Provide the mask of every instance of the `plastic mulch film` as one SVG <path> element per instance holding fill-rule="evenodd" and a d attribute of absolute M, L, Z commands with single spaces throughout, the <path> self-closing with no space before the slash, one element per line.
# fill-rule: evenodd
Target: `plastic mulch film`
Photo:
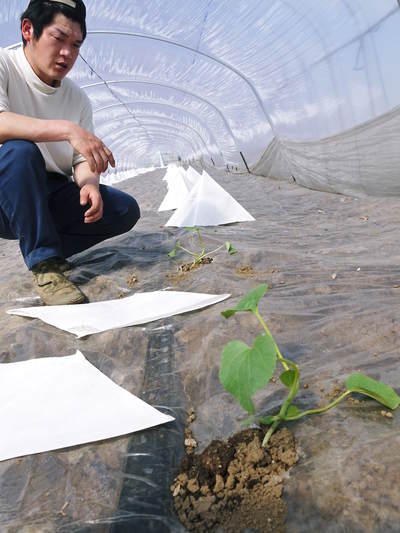
<path fill-rule="evenodd" d="M 295 184 L 275 182 L 258 176 L 243 175 L 233 180 L 230 174 L 213 171 L 211 175 L 254 215 L 257 221 L 203 229 L 202 234 L 209 249 L 228 239 L 239 251 L 233 257 L 220 250 L 212 262 L 182 276 L 177 267 L 188 260 L 182 255 L 171 261 L 167 255 L 178 238 L 189 238 L 184 230 L 163 227 L 170 213 L 156 213 L 166 190 L 162 170 L 124 182 L 121 188 L 135 195 L 142 209 L 142 218 L 133 231 L 76 256 L 72 279 L 81 283 L 92 301 L 140 291 L 171 287 L 178 290 L 232 293 L 232 298 L 212 307 L 150 324 L 105 332 L 81 340 L 37 320 L 5 315 L 6 308 L 36 302 L 34 289 L 15 242 L 0 241 L 3 267 L 0 274 L 1 322 L 0 362 L 14 362 L 36 357 L 73 353 L 78 348 L 102 372 L 134 394 L 176 417 L 177 422 L 128 436 L 0 463 L 0 532 L 56 532 L 183 531 L 174 514 L 169 487 L 182 457 L 186 411 L 193 405 L 197 418 L 191 427 L 200 451 L 215 438 L 225 438 L 240 429 L 244 414 L 217 381 L 222 348 L 227 341 L 239 338 L 249 343 L 259 331 L 258 323 L 247 313 L 225 320 L 219 313 L 260 282 L 267 282 L 271 288 L 259 307 L 283 353 L 301 366 L 300 408 L 322 404 L 350 373 L 358 370 L 398 388 L 400 373 L 398 364 L 400 259 L 399 211 L 397 199 L 359 199 L 308 190 Z M 300 460 L 285 480 L 284 498 L 288 506 L 287 530 L 293 532 L 325 530 L 332 532 L 396 531 L 400 522 L 398 489 L 400 441 L 398 415 L 391 419 L 381 415 L 381 407 L 370 399 L 360 402 L 345 402 L 327 413 L 290 424 L 300 448 Z M 278 383 L 256 396 L 257 407 L 266 413 L 276 410 L 285 393 Z"/>

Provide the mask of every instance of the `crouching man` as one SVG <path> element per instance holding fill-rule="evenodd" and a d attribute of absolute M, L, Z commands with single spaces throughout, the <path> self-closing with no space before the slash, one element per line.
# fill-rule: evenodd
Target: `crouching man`
<path fill-rule="evenodd" d="M 99 184 L 99 174 L 115 164 L 111 151 L 93 132 L 91 103 L 85 93 L 66 77 L 77 59 L 80 47 L 86 36 L 86 9 L 82 0 L 31 0 L 21 18 L 22 48 L 8 51 L 0 49 L 0 177 L 0 237 L 7 239 L 18 239 L 26 265 L 33 274 L 35 286 L 43 302 L 49 305 L 81 303 L 87 301 L 86 296 L 64 274 L 68 267 L 67 258 L 109 238 L 129 231 L 139 219 L 140 211 L 135 199 L 116 189 Z"/>

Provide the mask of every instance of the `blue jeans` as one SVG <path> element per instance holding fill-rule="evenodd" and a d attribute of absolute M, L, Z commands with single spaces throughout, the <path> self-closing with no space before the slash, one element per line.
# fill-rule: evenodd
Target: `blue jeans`
<path fill-rule="evenodd" d="M 104 214 L 100 221 L 84 224 L 84 213 L 89 206 L 80 206 L 80 190 L 74 182 L 70 182 L 66 176 L 60 174 L 47 172 L 42 154 L 34 142 L 22 140 L 12 140 L 4 143 L 0 149 L 0 237 L 7 239 L 18 239 L 26 265 L 30 269 L 36 264 L 51 257 L 67 258 L 109 238 L 125 233 L 133 227 L 140 217 L 140 211 L 136 200 L 127 194 L 109 186 L 99 185 L 104 207 Z"/>

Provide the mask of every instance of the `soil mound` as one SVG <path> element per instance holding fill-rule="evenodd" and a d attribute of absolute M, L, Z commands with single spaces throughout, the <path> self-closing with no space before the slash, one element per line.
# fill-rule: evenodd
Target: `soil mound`
<path fill-rule="evenodd" d="M 171 486 L 171 491 L 174 497 L 175 508 L 181 521 L 187 530 L 199 532 L 222 531 L 228 533 L 238 532 L 250 528 L 260 533 L 275 532 L 283 532 L 287 509 L 282 497 L 283 487 L 283 474 L 298 461 L 294 438 L 287 429 L 283 429 L 274 434 L 267 449 L 262 448 L 263 432 L 259 429 L 248 429 L 237 434 L 226 441 L 215 440 L 199 455 L 190 454 L 183 459 L 180 472 Z"/>

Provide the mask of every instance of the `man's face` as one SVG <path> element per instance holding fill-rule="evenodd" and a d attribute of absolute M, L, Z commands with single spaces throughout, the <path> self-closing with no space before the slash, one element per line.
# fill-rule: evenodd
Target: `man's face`
<path fill-rule="evenodd" d="M 25 54 L 36 75 L 45 83 L 52 86 L 57 86 L 64 77 L 68 74 L 75 62 L 78 56 L 80 47 L 83 40 L 82 31 L 79 23 L 71 20 L 59 12 L 50 24 L 44 27 L 43 32 L 38 40 L 34 39 L 32 23 L 28 19 L 24 19 L 22 23 L 22 34 L 27 42 L 25 49 Z"/>

